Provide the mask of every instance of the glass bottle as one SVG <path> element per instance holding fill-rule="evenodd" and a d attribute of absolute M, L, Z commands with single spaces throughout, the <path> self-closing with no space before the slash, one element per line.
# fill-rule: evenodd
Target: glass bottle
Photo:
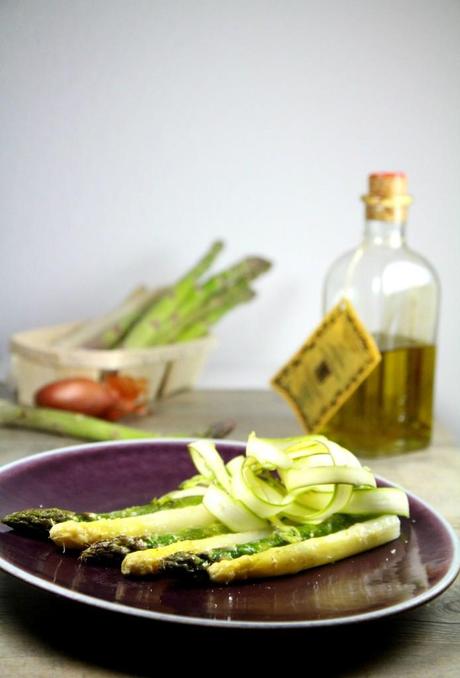
<path fill-rule="evenodd" d="M 325 312 L 345 297 L 351 301 L 365 325 L 374 337 L 382 355 L 380 363 L 325 426 L 324 433 L 344 446 L 365 456 L 383 455 L 425 448 L 431 440 L 436 344 L 439 298 L 439 284 L 436 272 L 424 258 L 409 248 L 406 242 L 406 225 L 408 208 L 413 199 L 407 193 L 407 179 L 403 173 L 377 173 L 369 176 L 369 194 L 362 197 L 367 209 L 363 242 L 356 249 L 339 258 L 330 268 L 325 282 L 323 303 Z"/>

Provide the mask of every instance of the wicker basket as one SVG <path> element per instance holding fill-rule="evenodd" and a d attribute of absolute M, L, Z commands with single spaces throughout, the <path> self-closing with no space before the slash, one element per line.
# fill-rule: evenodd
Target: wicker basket
<path fill-rule="evenodd" d="M 42 328 L 26 331 L 13 335 L 10 343 L 11 357 L 12 381 L 17 390 L 18 401 L 25 405 L 33 404 L 35 392 L 45 384 L 68 377 L 82 376 L 99 380 L 107 373 L 116 373 L 147 379 L 147 395 L 150 400 L 163 397 L 193 387 L 205 363 L 209 351 L 217 341 L 211 336 L 196 340 L 152 348 L 124 350 L 120 349 L 106 350 L 59 348 L 51 344 L 75 327 L 76 323 Z"/>

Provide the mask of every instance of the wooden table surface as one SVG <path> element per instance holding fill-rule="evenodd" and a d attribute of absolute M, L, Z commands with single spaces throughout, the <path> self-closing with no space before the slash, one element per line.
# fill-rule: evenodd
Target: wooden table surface
<path fill-rule="evenodd" d="M 211 666 L 210 654 L 230 667 L 245 669 L 256 667 L 259 673 L 278 659 L 292 670 L 303 666 L 309 672 L 313 661 L 324 676 L 388 676 L 458 678 L 460 674 L 460 580 L 432 602 L 408 612 L 368 623 L 325 629 L 276 630 L 272 631 L 221 629 L 155 622 L 105 611 L 69 601 L 35 588 L 0 572 L 0 676 L 56 677 L 147 676 L 166 671 L 197 668 L 215 674 L 217 665 Z M 252 429 L 265 436 L 299 435 L 298 425 L 286 404 L 275 394 L 268 391 L 199 391 L 179 395 L 157 404 L 153 418 L 142 421 L 142 427 L 159 430 L 166 435 L 177 430 L 193 432 L 220 418 L 233 417 L 238 422 L 231 438 L 244 440 Z M 432 504 L 459 532 L 460 528 L 460 449 L 454 446 L 445 433 L 436 431 L 433 446 L 427 450 L 390 458 L 367 461 L 374 471 L 402 485 Z M 2 429 L 0 433 L 0 464 L 47 449 L 77 442 L 40 433 Z"/>

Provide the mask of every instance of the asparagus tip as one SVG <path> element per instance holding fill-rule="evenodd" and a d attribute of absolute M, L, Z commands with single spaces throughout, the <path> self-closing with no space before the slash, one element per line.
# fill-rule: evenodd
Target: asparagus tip
<path fill-rule="evenodd" d="M 108 563 L 120 563 L 126 555 L 134 551 L 143 550 L 147 547 L 144 540 L 140 538 L 121 536 L 108 540 L 103 540 L 95 543 L 83 550 L 79 557 L 81 561 L 86 562 L 90 561 Z"/>
<path fill-rule="evenodd" d="M 179 552 L 163 559 L 161 563 L 161 573 L 173 576 L 179 576 L 201 580 L 208 578 L 208 573 L 206 567 L 207 564 L 204 558 L 199 555 L 187 552 Z"/>
<path fill-rule="evenodd" d="M 234 429 L 236 425 L 236 420 L 229 418 L 228 419 L 222 420 L 212 423 L 209 427 L 204 433 L 197 436 L 198 437 L 214 439 L 222 439 L 228 436 Z"/>
<path fill-rule="evenodd" d="M 72 511 L 58 508 L 34 508 L 13 512 L 6 515 L 2 518 L 1 522 L 16 530 L 37 534 L 47 534 L 54 524 L 60 523 L 74 518 L 76 514 Z"/>

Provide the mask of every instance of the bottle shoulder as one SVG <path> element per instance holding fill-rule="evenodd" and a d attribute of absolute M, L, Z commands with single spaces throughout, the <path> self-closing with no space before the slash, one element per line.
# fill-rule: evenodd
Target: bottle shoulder
<path fill-rule="evenodd" d="M 326 282 L 333 277 L 339 276 L 346 271 L 353 258 L 356 254 L 359 248 L 349 250 L 338 257 L 331 263 L 327 271 L 326 276 Z"/>
<path fill-rule="evenodd" d="M 398 247 L 385 247 L 368 245 L 364 242 L 356 248 L 348 251 L 336 259 L 329 268 L 326 275 L 326 284 L 336 284 L 341 282 L 349 284 L 360 279 L 370 282 L 379 276 L 389 275 L 401 277 L 400 286 L 406 282 L 408 287 L 415 283 L 419 286 L 422 282 L 439 288 L 439 277 L 436 270 L 426 257 L 406 246 Z"/>
<path fill-rule="evenodd" d="M 338 258 L 332 265 L 326 277 L 323 292 L 323 311 L 329 310 L 345 297 L 349 299 L 368 328 L 374 333 L 396 334 L 428 343 L 432 342 L 436 334 L 440 289 L 438 276 L 433 266 L 423 256 L 407 247 L 370 247 L 364 244 Z"/>
<path fill-rule="evenodd" d="M 408 247 L 405 248 L 407 260 L 417 265 L 422 269 L 424 269 L 429 272 L 433 280 L 439 288 L 440 284 L 439 274 L 434 266 L 425 256 L 418 252 Z"/>

